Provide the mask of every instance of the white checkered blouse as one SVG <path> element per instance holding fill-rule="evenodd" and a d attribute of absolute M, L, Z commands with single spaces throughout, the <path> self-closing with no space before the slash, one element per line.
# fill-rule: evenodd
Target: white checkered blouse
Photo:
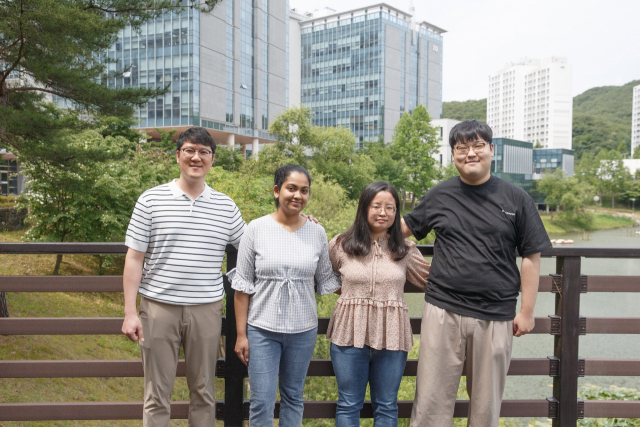
<path fill-rule="evenodd" d="M 317 326 L 317 308 L 314 292 L 314 277 L 317 282 L 317 293 L 322 295 L 334 292 L 340 288 L 339 276 L 333 272 L 329 257 L 327 239 L 324 229 L 319 225 L 309 221 L 297 231 L 289 232 L 279 225 L 269 214 L 251 222 L 246 229 L 240 243 L 237 264 L 237 268 L 228 274 L 232 288 L 251 295 L 248 313 L 248 325 L 279 333 L 298 333 L 310 330 Z"/>

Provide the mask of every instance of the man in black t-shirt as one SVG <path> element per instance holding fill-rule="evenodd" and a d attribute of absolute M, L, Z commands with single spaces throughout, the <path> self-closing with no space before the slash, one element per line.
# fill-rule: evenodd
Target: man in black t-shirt
<path fill-rule="evenodd" d="M 449 140 L 455 165 L 460 175 L 437 185 L 428 192 L 415 209 L 404 217 L 402 225 L 405 236 L 413 235 L 420 240 L 432 230 L 436 233 L 433 258 L 425 296 L 426 302 L 423 310 L 416 391 L 410 426 L 451 426 L 455 401 L 462 370 L 466 365 L 467 389 L 470 397 L 469 426 L 497 426 L 506 376 L 510 361 L 512 337 L 525 335 L 534 328 L 534 309 L 539 283 L 540 253 L 552 247 L 532 198 L 520 188 L 490 174 L 493 153 L 492 132 L 487 124 L 468 119 L 452 128 Z M 520 288 L 522 292 L 521 310 L 516 315 L 516 302 Z M 516 265 L 516 249 L 522 257 L 521 272 Z"/>

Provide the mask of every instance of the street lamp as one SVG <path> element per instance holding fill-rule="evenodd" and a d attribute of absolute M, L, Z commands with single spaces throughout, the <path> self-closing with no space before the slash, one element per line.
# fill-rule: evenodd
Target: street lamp
<path fill-rule="evenodd" d="M 632 209 L 634 215 L 635 213 L 635 200 L 636 200 L 635 198 L 631 198 L 632 204 Z"/>

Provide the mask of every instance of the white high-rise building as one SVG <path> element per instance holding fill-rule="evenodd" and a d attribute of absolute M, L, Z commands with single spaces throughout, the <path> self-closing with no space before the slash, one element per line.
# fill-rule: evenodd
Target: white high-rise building
<path fill-rule="evenodd" d="M 439 147 L 438 152 L 433 155 L 436 160 L 436 162 L 446 168 L 452 161 L 451 148 L 449 142 L 449 138 L 451 130 L 456 124 L 461 123 L 460 121 L 451 119 L 444 118 L 442 119 L 433 119 L 430 124 L 438 130 Z"/>
<path fill-rule="evenodd" d="M 508 64 L 505 68 L 489 77 L 487 104 L 487 122 L 494 132 L 493 138 L 508 138 L 540 144 L 544 148 L 555 148 L 572 149 L 572 70 L 565 57 L 551 57 L 542 60 L 526 58 L 515 63 Z"/>
<path fill-rule="evenodd" d="M 640 85 L 633 87 L 632 119 L 631 149 L 632 156 L 634 154 L 636 149 L 640 146 Z"/>

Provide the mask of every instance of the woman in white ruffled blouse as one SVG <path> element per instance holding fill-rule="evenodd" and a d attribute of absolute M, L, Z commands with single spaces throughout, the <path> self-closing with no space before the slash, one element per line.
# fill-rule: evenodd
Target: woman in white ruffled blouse
<path fill-rule="evenodd" d="M 278 383 L 281 397 L 279 423 L 281 427 L 300 427 L 302 420 L 304 383 L 317 338 L 317 308 L 314 292 L 314 281 L 317 282 L 317 294 L 333 293 L 340 288 L 339 278 L 332 270 L 325 231 L 321 226 L 299 215 L 309 199 L 311 179 L 306 169 L 298 165 L 288 165 L 276 170 L 273 190 L 277 208 L 275 212 L 255 220 L 247 226 L 240 244 L 236 269 L 228 275 L 235 293 L 235 307 L 238 338 L 234 352 L 248 367 L 250 390 L 250 426 L 272 426 Z"/>

